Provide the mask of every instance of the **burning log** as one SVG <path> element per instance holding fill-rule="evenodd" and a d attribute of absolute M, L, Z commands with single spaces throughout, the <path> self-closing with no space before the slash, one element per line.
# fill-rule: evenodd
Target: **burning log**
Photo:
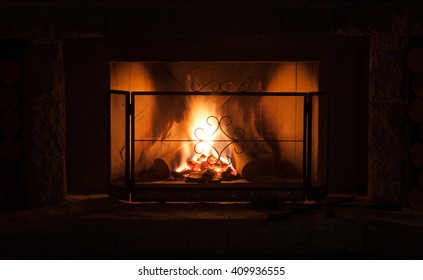
<path fill-rule="evenodd" d="M 218 177 L 217 173 L 213 170 L 211 169 L 207 169 L 207 170 L 203 172 L 199 171 L 194 171 L 190 173 L 185 177 L 187 182 L 210 183 L 208 182 L 219 182 L 220 180 Z"/>
<path fill-rule="evenodd" d="M 167 179 L 169 176 L 171 172 L 170 166 L 168 162 L 165 160 L 161 158 L 157 158 L 156 160 L 155 158 L 153 165 L 153 169 L 159 178 L 160 179 Z"/>
<path fill-rule="evenodd" d="M 172 170 L 171 169 L 172 164 L 171 163 L 176 157 L 177 159 L 177 154 L 179 153 L 179 149 L 176 149 L 160 157 L 155 159 L 153 165 L 153 169 L 159 178 L 160 179 L 165 179 L 169 178 L 170 175 Z"/>
<path fill-rule="evenodd" d="M 205 182 L 209 182 L 214 180 L 217 179 L 217 173 L 212 169 L 208 169 L 202 174 L 202 178 Z"/>
<path fill-rule="evenodd" d="M 200 183 L 204 181 L 203 179 L 203 175 L 202 172 L 194 171 L 196 172 L 193 172 L 189 173 L 186 177 L 186 181 L 189 182 L 196 182 Z"/>
<path fill-rule="evenodd" d="M 186 177 L 192 172 L 190 169 L 186 169 L 184 170 L 179 172 L 177 171 L 172 171 L 171 174 L 171 178 L 173 178 L 175 180 L 182 180 L 182 182 L 185 178 Z"/>
<path fill-rule="evenodd" d="M 249 153 L 242 148 L 240 144 L 236 143 L 232 143 L 230 147 L 231 147 L 231 151 L 232 163 L 235 169 L 241 176 L 247 180 L 251 180 L 257 176 L 259 172 L 259 168 L 258 161 L 252 157 Z M 237 153 L 237 151 L 244 151 L 241 153 Z"/>
<path fill-rule="evenodd" d="M 251 180 L 258 175 L 259 171 L 258 161 L 253 157 L 243 150 L 241 144 L 237 143 L 232 143 L 230 146 L 232 150 L 232 157 L 233 169 L 226 163 L 211 155 L 209 156 L 202 154 L 195 159 L 187 160 L 186 165 L 186 169 L 182 171 L 178 171 L 172 170 L 173 165 L 172 163 L 178 155 L 179 150 L 175 150 L 155 159 L 153 165 L 153 170 L 160 180 L 167 179 L 171 176 L 180 179 L 184 178 L 190 182 L 211 182 L 220 181 L 221 179 L 229 181 L 236 178 L 237 173 L 247 180 Z M 237 153 L 241 151 L 243 153 Z"/>
<path fill-rule="evenodd" d="M 221 179 L 227 181 L 231 181 L 236 179 L 239 177 L 236 175 L 234 175 L 234 173 L 231 167 L 228 167 L 225 171 L 221 173 Z"/>

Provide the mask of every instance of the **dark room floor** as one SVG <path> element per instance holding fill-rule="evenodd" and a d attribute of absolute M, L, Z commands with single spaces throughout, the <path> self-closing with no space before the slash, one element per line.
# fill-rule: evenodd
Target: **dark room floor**
<path fill-rule="evenodd" d="M 126 203 L 104 195 L 69 195 L 66 202 L 44 208 L 3 212 L 0 213 L 0 259 L 142 259 L 161 258 L 170 259 L 205 258 L 243 259 L 248 258 L 317 259 L 410 259 L 423 258 L 423 213 L 406 208 L 402 210 L 388 207 L 370 210 L 364 198 L 354 197 L 328 196 L 325 201 L 302 204 L 286 203 L 282 204 L 266 202 L 250 203 Z"/>

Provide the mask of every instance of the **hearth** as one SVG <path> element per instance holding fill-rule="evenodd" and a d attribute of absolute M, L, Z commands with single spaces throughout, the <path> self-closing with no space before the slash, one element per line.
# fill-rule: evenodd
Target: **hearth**
<path fill-rule="evenodd" d="M 144 62 L 129 62 L 111 61 L 110 69 L 110 193 L 119 198 L 138 201 L 248 201 L 257 199 L 302 200 L 315 196 L 323 196 L 327 191 L 327 157 L 328 95 L 318 91 L 318 61 L 286 61 Z"/>

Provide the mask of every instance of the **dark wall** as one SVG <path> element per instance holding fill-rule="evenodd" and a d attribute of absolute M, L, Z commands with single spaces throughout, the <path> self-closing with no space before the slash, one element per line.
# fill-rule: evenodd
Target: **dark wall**
<path fill-rule="evenodd" d="M 23 206 L 24 202 L 24 198 L 21 193 L 25 193 L 24 183 L 22 181 L 22 133 L 22 100 L 23 84 L 21 72 L 22 56 L 23 49 L 21 41 L 15 40 L 0 40 L 0 209 L 7 208 L 19 208 Z"/>

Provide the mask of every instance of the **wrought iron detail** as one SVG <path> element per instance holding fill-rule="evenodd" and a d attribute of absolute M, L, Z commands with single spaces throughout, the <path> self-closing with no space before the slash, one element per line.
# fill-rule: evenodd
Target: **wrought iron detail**
<path fill-rule="evenodd" d="M 223 127 L 222 125 L 228 126 L 232 124 L 232 120 L 231 117 L 225 115 L 219 119 L 218 117 L 212 115 L 207 118 L 206 122 L 210 126 L 216 126 L 213 132 L 206 136 L 206 131 L 201 127 L 195 128 L 194 134 L 198 141 L 194 146 L 194 151 L 198 154 L 202 154 L 204 150 L 204 146 L 200 151 L 199 146 L 200 143 L 206 143 L 215 151 L 218 156 L 217 158 L 211 154 L 207 158 L 207 162 L 211 165 L 216 165 L 220 163 L 223 152 L 235 143 L 239 144 L 232 149 L 237 154 L 242 154 L 245 148 L 241 141 L 244 136 L 244 129 L 238 127 L 234 129 L 233 134 L 236 136 L 231 136 Z M 230 142 L 219 152 L 212 144 L 208 143 L 208 139 L 209 139 L 219 131 L 228 138 L 225 140 L 214 140 L 214 142 Z M 228 160 L 228 164 L 232 164 L 232 158 L 229 156 L 227 156 Z M 201 132 L 206 137 L 202 137 L 198 134 Z"/>
<path fill-rule="evenodd" d="M 213 93 L 217 93 L 221 92 L 226 93 L 231 91 L 231 89 L 235 89 L 235 92 L 246 92 L 250 91 L 251 82 L 251 78 L 249 78 L 238 86 L 233 83 L 234 82 L 228 81 L 224 81 L 220 82 L 216 81 L 210 81 L 203 85 L 200 85 L 200 83 L 195 81 L 191 83 L 191 88 L 193 92 L 200 92 L 204 90 L 209 87 Z"/>

